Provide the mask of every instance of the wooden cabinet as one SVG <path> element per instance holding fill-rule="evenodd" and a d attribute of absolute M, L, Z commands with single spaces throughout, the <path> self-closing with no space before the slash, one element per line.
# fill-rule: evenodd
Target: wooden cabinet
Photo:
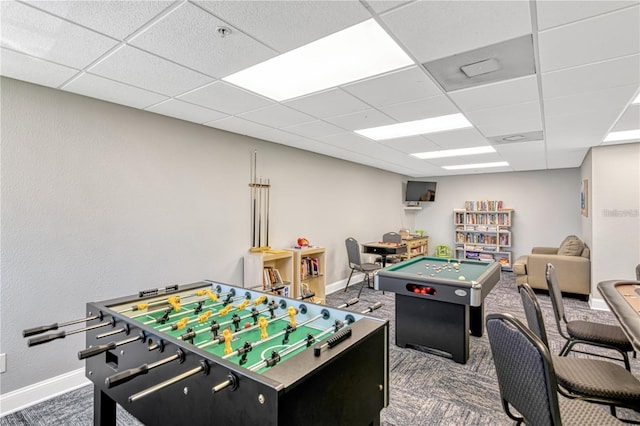
<path fill-rule="evenodd" d="M 298 298 L 312 292 L 316 295 L 308 300 L 314 303 L 319 303 L 324 304 L 326 301 L 326 276 L 326 252 L 324 247 L 306 247 L 298 249 L 289 249 L 293 254 L 294 273 L 293 274 L 293 297 Z"/>
<path fill-rule="evenodd" d="M 424 255 L 428 255 L 429 251 L 428 246 L 428 236 L 409 236 L 402 238 L 403 242 L 407 244 L 407 253 L 403 255 L 403 259 L 409 259 L 416 256 Z"/>
<path fill-rule="evenodd" d="M 288 250 L 270 250 L 263 252 L 249 253 L 244 256 L 244 287 L 258 290 L 275 292 L 286 297 L 293 297 L 292 282 L 294 275 L 294 268 L 293 253 Z"/>
<path fill-rule="evenodd" d="M 466 209 L 454 209 L 455 237 L 454 235 L 456 259 L 465 259 L 494 260 L 500 263 L 502 268 L 508 270 L 512 270 L 512 259 L 511 246 L 512 236 L 511 229 L 513 210 L 501 208 L 502 201 L 486 201 L 482 202 L 466 202 Z M 488 208 L 493 210 L 482 210 Z"/>

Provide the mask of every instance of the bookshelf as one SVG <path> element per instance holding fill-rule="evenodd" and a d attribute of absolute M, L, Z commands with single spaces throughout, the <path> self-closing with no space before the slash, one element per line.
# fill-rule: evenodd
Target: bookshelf
<path fill-rule="evenodd" d="M 243 287 L 248 288 L 275 293 L 287 297 L 292 297 L 292 289 L 291 287 L 294 268 L 293 255 L 291 251 L 287 250 L 271 250 L 263 252 L 251 253 L 244 254 L 244 280 Z"/>
<path fill-rule="evenodd" d="M 503 208 L 502 201 L 486 201 L 466 201 L 464 209 L 453 209 L 454 217 L 455 233 L 454 237 L 456 258 L 461 259 L 495 260 L 501 264 L 503 270 L 512 270 L 512 255 L 511 251 L 512 241 L 512 234 L 511 230 L 513 210 Z"/>
<path fill-rule="evenodd" d="M 304 247 L 288 249 L 293 253 L 293 263 L 294 267 L 293 278 L 293 297 L 297 298 L 312 291 L 316 295 L 308 300 L 314 303 L 324 304 L 326 301 L 326 276 L 326 250 L 322 247 Z"/>
<path fill-rule="evenodd" d="M 402 238 L 403 242 L 407 244 L 407 253 L 402 255 L 404 259 L 408 259 L 412 258 L 416 256 L 424 255 L 428 255 L 428 236 L 423 236 L 413 235 Z"/>

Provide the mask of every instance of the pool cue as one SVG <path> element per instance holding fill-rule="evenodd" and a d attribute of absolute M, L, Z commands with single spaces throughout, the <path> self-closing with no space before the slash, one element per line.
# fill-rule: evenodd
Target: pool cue
<path fill-rule="evenodd" d="M 252 189 L 252 202 L 253 206 L 252 225 L 252 247 L 256 247 L 256 187 L 255 185 L 257 161 L 257 152 L 258 151 L 254 150 L 253 155 L 253 166 L 251 172 L 251 181 L 250 185 Z"/>
<path fill-rule="evenodd" d="M 261 227 L 262 223 L 262 191 L 263 193 L 262 184 L 262 178 L 259 179 L 258 194 L 258 247 L 262 247 L 262 231 Z"/>
<path fill-rule="evenodd" d="M 265 215 L 266 219 L 266 246 L 269 246 L 269 221 L 270 207 L 269 203 L 270 191 L 270 179 L 267 179 L 266 184 L 266 211 Z"/>

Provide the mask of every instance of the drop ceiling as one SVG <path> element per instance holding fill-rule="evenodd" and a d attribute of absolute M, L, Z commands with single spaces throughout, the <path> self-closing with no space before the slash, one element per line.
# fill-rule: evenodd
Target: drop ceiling
<path fill-rule="evenodd" d="M 558 0 L 470 1 L 304 1 L 1 1 L 1 75 L 22 80 L 362 164 L 413 177 L 429 177 L 461 174 L 579 167 L 590 148 L 601 145 L 609 131 L 640 129 L 640 105 L 631 103 L 640 92 L 640 1 L 562 1 Z M 223 81 L 229 75 L 373 18 L 414 62 L 409 66 L 299 97 L 278 102 Z M 447 115 L 461 113 L 473 124 L 471 128 L 378 141 L 358 135 L 355 130 Z M 493 145 L 496 153 L 422 160 L 410 153 L 485 146 Z M 519 56 L 534 62 L 530 70 L 504 77 L 485 72 L 485 64 L 520 62 Z M 453 66 L 457 80 L 469 78 L 476 80 L 451 87 L 429 71 L 431 64 L 465 62 Z M 504 161 L 509 165 L 492 169 L 450 171 L 442 166 Z M 501 58 L 498 47 L 522 40 L 532 46 L 530 54 L 517 47 L 512 58 Z M 467 77 L 459 67 L 466 64 L 481 75 Z"/>

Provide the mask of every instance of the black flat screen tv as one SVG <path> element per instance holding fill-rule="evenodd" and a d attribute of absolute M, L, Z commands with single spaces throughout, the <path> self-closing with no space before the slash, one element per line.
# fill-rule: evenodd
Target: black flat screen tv
<path fill-rule="evenodd" d="M 436 191 L 437 182 L 413 181 L 407 181 L 405 193 L 405 202 L 430 202 L 435 201 Z"/>

